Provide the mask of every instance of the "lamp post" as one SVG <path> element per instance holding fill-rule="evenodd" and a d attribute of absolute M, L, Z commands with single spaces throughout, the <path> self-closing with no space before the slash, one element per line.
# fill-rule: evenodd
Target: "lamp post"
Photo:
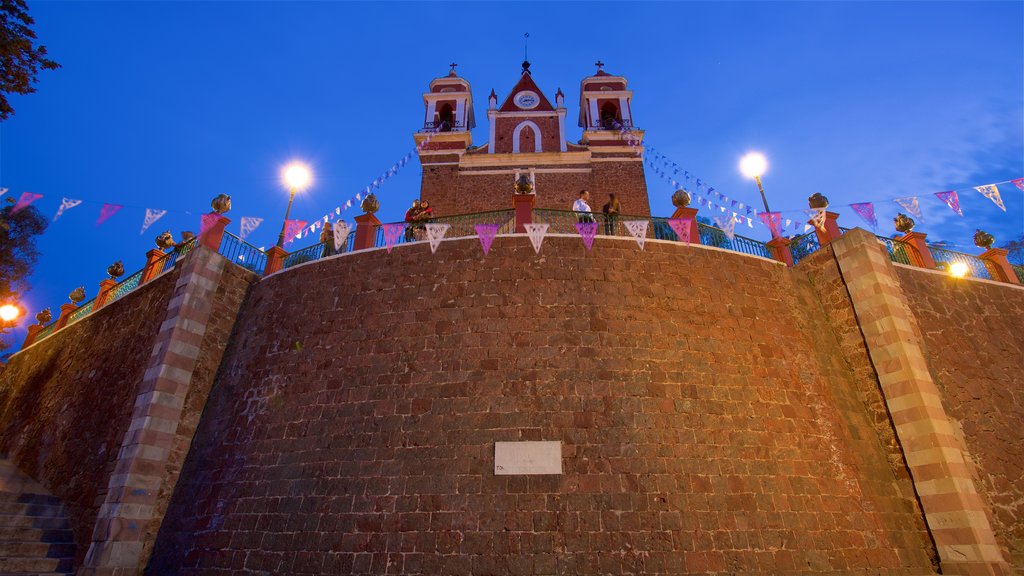
<path fill-rule="evenodd" d="M 752 177 L 757 184 L 764 206 L 765 212 L 770 212 L 760 177 L 767 170 L 767 160 L 763 154 L 756 152 L 750 152 L 741 158 L 739 166 L 740 170 L 748 177 Z"/>
<path fill-rule="evenodd" d="M 7 324 L 13 324 L 21 315 L 21 309 L 16 304 L 4 304 L 0 306 L 0 322 Z"/>
<path fill-rule="evenodd" d="M 290 191 L 289 201 L 287 207 L 285 216 L 277 243 L 277 248 L 283 248 L 287 223 L 290 216 L 290 210 L 297 191 L 303 190 L 308 187 L 312 179 L 312 175 L 310 169 L 305 165 L 299 162 L 292 162 L 283 169 L 281 173 L 282 179 Z"/>

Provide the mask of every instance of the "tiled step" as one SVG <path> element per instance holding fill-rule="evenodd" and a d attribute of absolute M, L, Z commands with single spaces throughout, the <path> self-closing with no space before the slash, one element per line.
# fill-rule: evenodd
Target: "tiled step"
<path fill-rule="evenodd" d="M 0 574 L 18 574 L 55 573 L 65 574 L 71 572 L 73 561 L 69 558 L 4 558 L 0 557 Z"/>
<path fill-rule="evenodd" d="M 45 488 L 24 474 L 7 459 L 0 457 L 0 576 L 44 576 L 73 574 L 74 568 L 75 546 L 64 506 L 58 498 L 49 494 Z"/>
<path fill-rule="evenodd" d="M 47 529 L 16 527 L 0 527 L 0 542 L 7 541 L 32 541 L 52 543 L 68 543 L 73 542 L 73 535 L 70 529 Z"/>
<path fill-rule="evenodd" d="M 67 520 L 64 516 L 54 517 L 37 517 L 17 515 L 0 515 L 0 527 L 19 528 L 34 528 L 47 530 L 62 529 L 68 528 Z"/>

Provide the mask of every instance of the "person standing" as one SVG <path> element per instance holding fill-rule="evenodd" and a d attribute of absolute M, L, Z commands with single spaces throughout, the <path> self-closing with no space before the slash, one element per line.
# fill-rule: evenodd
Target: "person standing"
<path fill-rule="evenodd" d="M 589 202 L 590 196 L 588 191 L 584 189 L 580 191 L 578 199 L 573 203 L 572 210 L 577 213 L 578 221 L 580 223 L 591 223 L 595 221 Z"/>
<path fill-rule="evenodd" d="M 322 229 L 319 237 L 320 243 L 324 244 L 323 253 L 323 257 L 328 257 L 334 255 L 335 252 L 334 247 L 334 242 L 332 224 L 329 222 L 323 222 Z"/>
<path fill-rule="evenodd" d="M 609 236 L 615 235 L 617 220 L 620 214 L 620 204 L 615 193 L 609 193 L 609 201 L 603 206 L 603 210 L 605 227 L 605 234 Z"/>
<path fill-rule="evenodd" d="M 413 239 L 413 232 L 414 224 L 418 219 L 419 214 L 421 210 L 420 205 L 420 199 L 414 199 L 412 206 L 406 213 L 404 219 L 406 223 L 405 232 L 405 238 L 406 242 L 411 242 Z"/>

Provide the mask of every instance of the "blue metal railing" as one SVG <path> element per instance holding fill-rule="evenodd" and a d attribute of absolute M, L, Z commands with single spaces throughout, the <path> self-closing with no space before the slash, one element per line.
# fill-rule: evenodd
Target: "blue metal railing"
<path fill-rule="evenodd" d="M 961 263 L 967 266 L 969 276 L 977 278 L 988 279 L 992 279 L 989 271 L 984 262 L 979 258 L 975 256 L 963 253 L 948 250 L 941 248 L 930 246 L 929 249 L 933 259 L 939 269 L 948 270 L 951 265 L 955 263 Z"/>
<path fill-rule="evenodd" d="M 879 242 L 885 246 L 889 255 L 891 261 L 898 263 L 909 265 L 913 265 L 914 261 L 910 255 L 915 254 L 913 246 L 896 239 L 875 235 Z"/>
<path fill-rule="evenodd" d="M 248 243 L 229 232 L 225 231 L 218 252 L 224 257 L 235 264 L 247 269 L 258 274 L 262 274 L 266 265 L 266 254 L 258 248 Z"/>
<path fill-rule="evenodd" d="M 95 303 L 95 298 L 76 309 L 69 317 L 68 320 L 67 325 L 69 325 L 89 314 L 93 311 Z"/>
<path fill-rule="evenodd" d="M 317 260 L 324 256 L 325 247 L 325 243 L 319 243 L 291 253 L 286 256 L 283 265 L 283 270 L 306 262 Z"/>
<path fill-rule="evenodd" d="M 816 233 L 812 230 L 811 232 L 791 239 L 790 249 L 794 260 L 794 264 L 800 263 L 799 261 L 820 249 L 820 244 Z"/>
<path fill-rule="evenodd" d="M 134 290 L 140 285 L 144 270 L 141 270 L 129 276 L 114 287 L 109 294 L 104 305 L 105 306 L 117 300 Z"/>

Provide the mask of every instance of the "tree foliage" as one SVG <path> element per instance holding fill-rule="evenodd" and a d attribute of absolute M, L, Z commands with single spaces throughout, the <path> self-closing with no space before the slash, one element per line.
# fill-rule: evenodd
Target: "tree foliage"
<path fill-rule="evenodd" d="M 36 91 L 33 85 L 40 69 L 53 70 L 61 66 L 47 57 L 46 47 L 36 44 L 36 36 L 31 27 L 35 22 L 29 15 L 26 0 L 0 0 L 0 121 L 7 119 L 15 112 L 7 99 L 7 94 L 29 94 Z"/>
<path fill-rule="evenodd" d="M 15 202 L 13 198 L 8 197 L 0 210 L 0 303 L 20 301 L 20 294 L 28 288 L 27 280 L 38 257 L 34 239 L 46 229 L 47 221 L 36 208 L 29 206 L 14 213 L 13 209 Z M 12 327 L 0 324 L 0 352 L 13 344 L 9 341 L 8 333 Z"/>

